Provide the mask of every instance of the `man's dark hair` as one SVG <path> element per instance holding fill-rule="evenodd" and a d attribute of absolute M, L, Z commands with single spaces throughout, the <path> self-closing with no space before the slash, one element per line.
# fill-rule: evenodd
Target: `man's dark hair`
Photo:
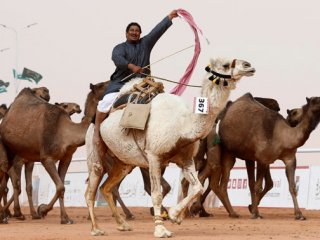
<path fill-rule="evenodd" d="M 131 24 L 130 22 L 126 28 L 126 32 L 127 34 L 131 26 L 137 26 L 139 29 L 141 34 L 142 30 L 141 32 L 141 26 L 136 22 L 131 22 Z"/>

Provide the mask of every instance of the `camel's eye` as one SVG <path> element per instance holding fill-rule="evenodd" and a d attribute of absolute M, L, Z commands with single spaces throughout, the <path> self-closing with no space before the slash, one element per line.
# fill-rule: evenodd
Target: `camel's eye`
<path fill-rule="evenodd" d="M 229 63 L 225 63 L 227 64 L 223 64 L 223 68 L 226 69 L 227 69 L 231 66 L 230 65 Z"/>

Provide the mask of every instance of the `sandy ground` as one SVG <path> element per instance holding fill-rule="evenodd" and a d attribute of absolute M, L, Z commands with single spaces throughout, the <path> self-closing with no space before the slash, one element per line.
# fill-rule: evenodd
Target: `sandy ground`
<path fill-rule="evenodd" d="M 263 219 L 251 220 L 247 208 L 236 208 L 236 211 L 242 216 L 238 219 L 229 219 L 224 208 L 216 208 L 207 210 L 215 216 L 208 218 L 186 218 L 180 226 L 169 222 L 164 223 L 168 230 L 173 231 L 174 234 L 173 239 L 195 239 L 199 240 L 210 239 L 235 239 L 239 240 L 250 239 L 279 239 L 283 240 L 292 239 L 320 239 L 320 211 L 308 211 L 303 209 L 303 213 L 308 219 L 304 221 L 300 221 L 294 220 L 293 213 L 293 209 L 273 208 L 260 208 L 260 212 L 264 217 Z M 60 225 L 59 208 L 56 208 L 50 212 L 45 219 L 37 220 L 31 220 L 27 207 L 23 211 L 26 215 L 26 220 L 22 221 L 14 219 L 10 219 L 9 224 L 4 224 L 0 225 L 0 240 L 26 240 L 55 239 L 59 240 L 68 239 L 72 240 L 89 239 L 154 239 L 153 234 L 154 226 L 152 218 L 149 213 L 149 208 L 130 208 L 136 219 L 129 221 L 134 231 L 126 232 L 120 232 L 116 230 L 116 224 L 108 207 L 100 207 L 96 208 L 97 217 L 101 228 L 107 232 L 107 236 L 100 236 L 96 237 L 90 236 L 91 223 L 87 219 L 87 208 L 68 208 L 67 209 L 68 214 L 75 222 L 75 224 L 69 225 Z"/>

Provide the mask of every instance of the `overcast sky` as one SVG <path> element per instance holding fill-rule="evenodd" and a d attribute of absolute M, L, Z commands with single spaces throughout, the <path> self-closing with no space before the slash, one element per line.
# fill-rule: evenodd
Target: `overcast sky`
<path fill-rule="evenodd" d="M 201 37 L 202 49 L 198 63 L 190 84 L 199 85 L 210 57 L 222 57 L 237 58 L 249 61 L 257 70 L 255 77 L 243 79 L 231 96 L 231 101 L 247 92 L 251 92 L 254 96 L 275 98 L 279 102 L 282 114 L 286 115 L 286 109 L 299 107 L 306 103 L 305 97 L 319 96 L 320 76 L 320 34 L 319 30 L 320 18 L 320 2 L 316 0 L 271 0 L 267 1 L 247 0 L 209 0 L 199 1 L 147 0 L 125 1 L 87 0 L 25 0 L 0 0 L 0 24 L 16 29 L 18 42 L 14 31 L 0 26 L 0 79 L 11 82 L 7 93 L 0 94 L 0 103 L 11 104 L 17 92 L 26 86 L 31 87 L 45 86 L 49 88 L 52 103 L 65 101 L 76 102 L 83 108 L 86 96 L 89 91 L 89 84 L 108 80 L 115 68 L 111 59 L 111 51 L 115 45 L 125 40 L 125 28 L 129 22 L 136 21 L 142 25 L 142 36 L 149 31 L 173 9 L 182 8 L 190 12 L 196 22 L 210 42 L 209 46 Z M 151 63 L 193 44 L 194 36 L 190 28 L 183 19 L 177 18 L 173 20 L 173 25 L 157 43 L 151 57 Z M 152 67 L 154 75 L 172 80 L 179 80 L 193 56 L 193 50 L 190 49 L 162 61 Z M 16 67 L 21 71 L 24 66 L 42 74 L 43 78 L 38 85 L 20 80 L 18 86 L 13 80 L 12 69 Z M 305 147 L 320 148 L 319 128 L 311 136 Z M 188 89 L 182 96 L 191 106 L 191 99 L 199 94 L 199 89 Z M 165 83 L 167 91 L 171 89 L 173 85 Z M 78 121 L 82 115 L 73 119 Z M 16 52 L 16 42 L 19 48 Z"/>

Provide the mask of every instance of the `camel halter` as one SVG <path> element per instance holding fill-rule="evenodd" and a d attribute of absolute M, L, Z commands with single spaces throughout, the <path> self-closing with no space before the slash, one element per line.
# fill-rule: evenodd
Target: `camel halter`
<path fill-rule="evenodd" d="M 236 59 L 233 59 L 232 63 L 231 64 L 231 75 L 222 74 L 215 71 L 210 68 L 210 65 L 209 65 L 204 69 L 208 72 L 212 74 L 208 79 L 214 83 L 216 83 L 218 86 L 220 83 L 220 81 L 223 81 L 223 85 L 226 86 L 228 85 L 228 81 L 227 83 L 226 79 L 232 79 L 233 77 L 233 71 L 235 67 L 236 63 Z"/>

